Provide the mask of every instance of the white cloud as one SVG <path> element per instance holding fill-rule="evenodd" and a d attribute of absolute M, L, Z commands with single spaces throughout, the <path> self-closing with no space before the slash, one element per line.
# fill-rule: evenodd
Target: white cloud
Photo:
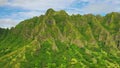
<path fill-rule="evenodd" d="M 10 15 L 12 16 L 7 16 L 7 18 L 18 19 L 18 20 L 22 20 L 34 17 L 35 16 L 39 16 L 43 14 L 44 14 L 44 12 L 38 11 L 29 11 L 27 12 L 18 12 L 14 14 Z"/>
<path fill-rule="evenodd" d="M 0 19 L 0 27 L 5 28 L 11 28 L 9 27 L 14 26 L 19 23 L 18 22 L 17 20 L 7 19 Z"/>
<path fill-rule="evenodd" d="M 0 6 L 7 4 L 8 0 L 0 0 Z"/>
<path fill-rule="evenodd" d="M 36 10 L 42 10 L 40 9 L 45 10 L 49 8 L 59 9 L 62 8 L 62 9 L 67 7 L 67 6 L 71 5 L 71 3 L 75 0 L 13 0 L 10 2 L 9 3 L 10 6 L 14 6 L 17 7 L 15 6 L 20 7 L 25 9 Z"/>
<path fill-rule="evenodd" d="M 113 5 L 109 5 L 105 3 L 96 3 L 92 4 L 88 4 L 90 5 L 84 7 L 82 10 L 84 10 L 85 13 L 92 13 L 96 14 L 107 13 L 111 12 L 116 10 L 116 9 Z"/>
<path fill-rule="evenodd" d="M 92 14 L 106 14 L 106 13 L 110 13 L 110 12 L 120 12 L 120 0 L 81 0 L 77 2 L 89 2 L 83 6 L 82 6 L 82 8 L 75 7 L 73 9 L 75 9 L 75 10 L 72 10 L 70 11 L 72 13 L 88 14 L 88 13 L 92 13 Z M 77 9 L 77 10 L 76 10 Z"/>
<path fill-rule="evenodd" d="M 62 9 L 71 8 L 70 6 L 73 4 L 73 5 L 77 3 L 78 2 L 89 2 L 83 6 L 81 7 L 83 8 L 74 7 L 75 10 L 71 10 L 72 12 L 73 14 L 73 12 L 78 13 L 84 13 L 82 14 L 86 13 L 84 14 L 89 13 L 98 14 L 111 12 L 114 11 L 120 11 L 120 6 L 119 8 L 120 4 L 120 0 L 12 0 L 8 2 L 7 0 L 6 1 L 9 6 L 18 7 L 25 9 L 31 10 L 33 11 L 38 10 L 42 10 L 46 11 L 48 8 L 52 8 L 58 10 Z M 4 1 L 6 0 L 2 0 L 0 1 Z"/>

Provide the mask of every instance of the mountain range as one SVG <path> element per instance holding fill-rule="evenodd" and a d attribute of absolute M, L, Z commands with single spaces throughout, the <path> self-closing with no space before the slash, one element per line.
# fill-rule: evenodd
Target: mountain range
<path fill-rule="evenodd" d="M 67 14 L 64 10 L 56 11 L 52 9 L 48 9 L 46 13 L 43 15 L 38 16 L 22 21 L 17 25 L 16 26 L 9 29 L 0 28 L 0 66 L 3 68 L 120 68 L 120 13 L 118 12 L 114 12 L 106 14 L 105 16 L 88 14 L 82 15 L 78 14 L 74 15 L 75 14 L 71 15 Z"/>

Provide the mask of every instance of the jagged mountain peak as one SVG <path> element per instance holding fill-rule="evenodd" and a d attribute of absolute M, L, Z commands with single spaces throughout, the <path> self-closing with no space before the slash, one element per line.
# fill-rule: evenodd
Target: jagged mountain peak
<path fill-rule="evenodd" d="M 45 15 L 50 15 L 54 14 L 55 10 L 54 10 L 51 8 L 47 10 Z"/>

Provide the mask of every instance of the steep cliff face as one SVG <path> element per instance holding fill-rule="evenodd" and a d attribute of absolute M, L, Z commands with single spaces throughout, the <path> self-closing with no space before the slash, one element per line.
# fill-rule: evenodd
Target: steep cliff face
<path fill-rule="evenodd" d="M 20 23 L 15 27 L 10 29 L 11 30 L 0 29 L 0 66 L 6 67 L 17 68 L 15 67 L 26 68 L 30 68 L 37 67 L 35 68 L 54 67 L 66 68 L 79 67 L 107 67 L 120 67 L 120 13 L 115 13 L 115 12 L 108 14 L 105 16 L 98 16 L 100 15 L 95 16 L 91 14 L 83 15 L 69 15 L 63 10 L 59 11 L 55 11 L 52 9 L 48 9 L 45 15 L 42 15 L 38 17 L 34 17 L 30 19 L 25 20 Z"/>

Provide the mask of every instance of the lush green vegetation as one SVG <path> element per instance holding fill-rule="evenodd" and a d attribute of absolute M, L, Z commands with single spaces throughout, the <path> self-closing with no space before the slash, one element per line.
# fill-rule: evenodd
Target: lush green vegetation
<path fill-rule="evenodd" d="M 58 11 L 54 11 L 53 9 L 49 9 L 46 13 L 45 15 L 42 15 L 38 17 L 34 17 L 30 19 L 25 20 L 18 24 L 17 26 L 10 29 L 4 29 L 0 28 L 0 66 L 3 68 L 115 68 L 120 68 L 120 13 L 115 12 L 107 14 L 106 16 L 94 15 L 90 14 L 84 15 L 68 15 L 64 10 Z"/>

